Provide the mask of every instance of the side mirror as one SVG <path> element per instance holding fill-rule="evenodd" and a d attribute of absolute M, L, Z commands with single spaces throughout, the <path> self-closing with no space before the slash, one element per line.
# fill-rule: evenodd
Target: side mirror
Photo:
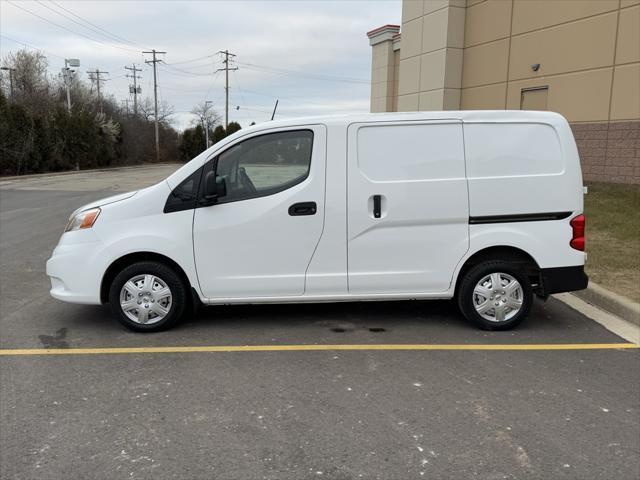
<path fill-rule="evenodd" d="M 212 205 L 217 203 L 218 198 L 226 196 L 226 184 L 223 177 L 216 176 L 215 172 L 210 171 L 205 175 L 204 182 L 204 195 L 200 202 L 201 205 Z"/>

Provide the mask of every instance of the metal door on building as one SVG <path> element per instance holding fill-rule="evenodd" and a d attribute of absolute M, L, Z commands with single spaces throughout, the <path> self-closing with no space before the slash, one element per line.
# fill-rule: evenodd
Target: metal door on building
<path fill-rule="evenodd" d="M 537 87 L 522 89 L 521 92 L 520 110 L 547 110 L 547 106 L 548 86 L 541 87 Z"/>

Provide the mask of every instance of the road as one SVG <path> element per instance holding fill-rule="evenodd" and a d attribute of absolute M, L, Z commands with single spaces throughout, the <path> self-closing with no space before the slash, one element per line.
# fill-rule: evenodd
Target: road
<path fill-rule="evenodd" d="M 72 209 L 93 199 L 154 183 L 168 174 L 175 166 L 161 166 L 0 181 L 0 349 L 150 348 L 140 353 L 110 353 L 90 349 L 85 355 L 0 355 L 0 478 L 5 479 L 421 479 L 637 479 L 640 474 L 640 351 L 635 349 L 554 350 L 548 345 L 622 344 L 626 341 L 559 301 L 536 302 L 529 320 L 513 332 L 481 332 L 466 324 L 451 302 L 405 302 L 211 307 L 171 331 L 148 335 L 128 332 L 112 318 L 107 307 L 67 305 L 49 298 L 45 264 Z M 462 350 L 304 350 L 185 352 L 159 352 L 158 347 L 336 345 L 458 345 Z M 472 345 L 486 345 L 497 350 L 481 350 Z M 500 349 L 514 344 L 519 350 Z"/>

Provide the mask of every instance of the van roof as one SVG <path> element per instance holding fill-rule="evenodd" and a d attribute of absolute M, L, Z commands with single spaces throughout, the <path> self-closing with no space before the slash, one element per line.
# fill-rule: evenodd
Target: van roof
<path fill-rule="evenodd" d="M 526 121 L 552 123 L 566 120 L 560 114 L 548 111 L 512 110 L 467 110 L 463 111 L 434 111 L 367 113 L 338 115 L 314 116 L 280 119 L 255 125 L 258 127 L 275 127 L 300 125 L 317 123 L 332 124 L 345 124 L 376 121 L 409 121 L 432 120 L 459 120 L 469 122 L 505 122 L 514 121 L 521 122 Z"/>
<path fill-rule="evenodd" d="M 353 123 L 380 122 L 389 122 L 441 120 L 455 120 L 473 123 L 483 122 L 496 123 L 521 122 L 542 123 L 569 128 L 567 122 L 559 113 L 545 111 L 495 110 L 469 110 L 467 111 L 440 111 L 406 112 L 368 113 L 340 115 L 314 116 L 268 121 L 242 129 L 216 143 L 172 174 L 166 180 L 170 187 L 174 188 L 216 151 L 224 148 L 229 144 L 246 135 L 270 130 L 276 128 L 323 124 L 329 126 L 345 126 Z"/>

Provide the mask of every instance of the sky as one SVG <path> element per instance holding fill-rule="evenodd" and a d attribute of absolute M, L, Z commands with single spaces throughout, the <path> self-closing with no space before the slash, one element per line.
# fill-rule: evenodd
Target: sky
<path fill-rule="evenodd" d="M 237 121 L 244 126 L 269 120 L 275 101 L 279 99 L 276 118 L 369 111 L 371 51 L 365 32 L 386 24 L 400 24 L 401 0 L 384 0 L 194 1 L 46 1 L 0 0 L 0 58 L 20 48 L 38 49 L 48 57 L 51 74 L 56 76 L 64 65 L 64 58 L 78 58 L 82 64 L 77 73 L 88 82 L 87 71 L 98 69 L 109 72 L 102 91 L 120 101 L 129 98 L 126 65 L 140 68 L 142 95 L 153 97 L 153 74 L 151 66 L 144 63 L 152 57 L 141 52 L 152 49 L 166 52 L 157 68 L 159 97 L 174 107 L 172 123 L 179 130 L 190 127 L 195 117 L 189 113 L 196 104 L 211 100 L 216 111 L 224 115 L 224 72 L 214 72 L 224 66 L 217 51 L 226 50 L 234 54 L 236 71 L 230 72 L 230 121 Z"/>

